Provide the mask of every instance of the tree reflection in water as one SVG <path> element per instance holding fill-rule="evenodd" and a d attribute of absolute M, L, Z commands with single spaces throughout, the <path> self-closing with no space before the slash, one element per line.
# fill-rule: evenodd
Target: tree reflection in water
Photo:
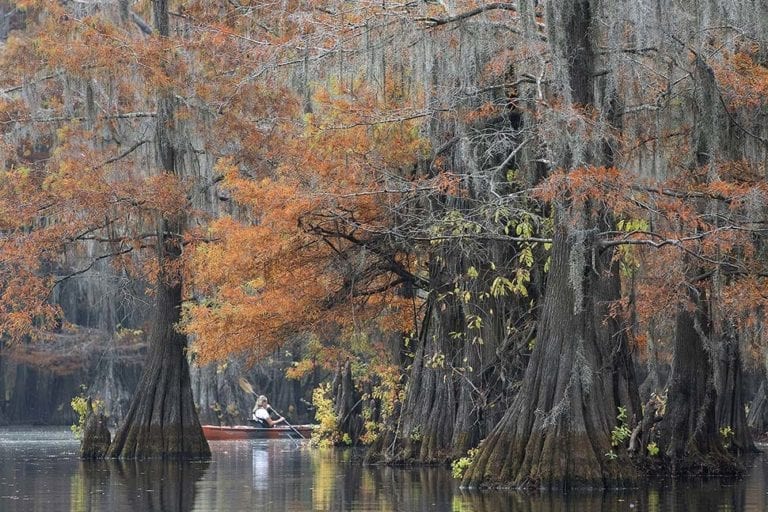
<path fill-rule="evenodd" d="M 768 485 L 763 457 L 745 479 L 733 482 L 722 479 L 648 482 L 641 488 L 623 490 L 559 493 L 523 493 L 512 491 L 462 491 L 445 467 L 400 468 L 361 465 L 359 454 L 348 451 L 297 448 L 293 443 L 253 442 L 226 443 L 215 446 L 212 464 L 147 461 L 118 462 L 112 461 L 80 463 L 80 468 L 70 476 L 70 510 L 77 512 L 112 510 L 178 512 L 232 510 L 277 511 L 375 511 L 516 512 L 617 511 L 672 512 L 713 510 L 724 511 L 768 511 L 765 491 Z"/>
<path fill-rule="evenodd" d="M 206 461 L 121 460 L 81 461 L 80 472 L 72 478 L 82 478 L 82 492 L 72 493 L 72 505 L 69 509 L 75 512 L 85 512 L 111 510 L 115 511 L 152 512 L 190 512 L 193 508 L 195 500 L 195 485 L 204 475 L 209 465 Z"/>
<path fill-rule="evenodd" d="M 461 491 L 454 496 L 452 512 L 551 512 L 596 511 L 610 512 L 619 511 L 666 512 L 695 512 L 712 510 L 723 511 L 763 510 L 763 508 L 746 506 L 746 487 L 742 485 L 723 485 L 722 481 L 701 482 L 702 485 L 694 485 L 689 481 L 681 485 L 672 484 L 666 487 L 648 487 L 624 490 L 571 492 L 567 494 L 559 493 L 535 493 L 529 494 L 512 491 Z"/>
<path fill-rule="evenodd" d="M 397 468 L 377 466 L 364 466 L 337 452 L 311 453 L 313 461 L 313 483 L 312 510 L 369 510 L 372 505 L 381 511 L 420 510 L 460 512 L 551 512 L 596 511 L 613 512 L 626 511 L 661 512 L 679 512 L 713 510 L 723 511 L 766 510 L 766 498 L 764 490 L 768 487 L 761 464 L 751 472 L 748 479 L 737 482 L 723 479 L 667 481 L 650 481 L 640 488 L 617 490 L 596 490 L 565 493 L 525 493 L 509 490 L 483 491 L 468 491 L 459 489 L 447 470 L 435 467 L 411 468 Z"/>

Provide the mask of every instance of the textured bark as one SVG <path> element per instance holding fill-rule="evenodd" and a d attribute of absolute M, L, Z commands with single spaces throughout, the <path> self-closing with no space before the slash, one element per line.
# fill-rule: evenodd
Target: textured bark
<path fill-rule="evenodd" d="M 394 452 L 387 457 L 392 462 L 443 462 L 448 459 L 456 410 L 454 378 L 449 367 L 456 351 L 451 346 L 448 335 L 452 328 L 459 332 L 462 328 L 458 306 L 454 303 L 450 303 L 443 312 L 430 300 L 426 319 L 422 329 L 407 385 L 406 396 L 401 410 L 400 427 L 397 432 L 397 445 L 392 447 Z M 454 319 L 448 322 L 446 317 Z"/>
<path fill-rule="evenodd" d="M 95 375 L 88 379 L 92 382 L 88 392 L 103 402 L 105 415 L 107 416 L 110 427 L 116 428 L 122 424 L 130 408 L 134 392 L 140 379 L 147 355 L 146 346 L 142 344 L 136 344 L 133 348 L 127 347 L 120 349 L 112 343 L 93 365 Z"/>
<path fill-rule="evenodd" d="M 704 330 L 708 324 L 700 301 L 696 301 L 698 307 L 693 313 L 683 306 L 677 316 L 673 362 L 669 388 L 669 395 L 664 419 L 659 425 L 660 436 L 659 445 L 666 460 L 663 471 L 673 474 L 712 473 L 737 473 L 742 469 L 725 449 L 719 433 L 716 415 L 717 396 L 712 365 L 702 334 L 707 334 Z"/>
<path fill-rule="evenodd" d="M 149 346 L 149 360 L 141 379 L 123 427 L 117 433 L 109 452 L 110 456 L 122 458 L 204 458 L 210 456 L 210 449 L 203 435 L 192 394 L 190 374 L 186 354 L 186 338 L 175 329 L 181 318 L 182 292 L 181 274 L 178 268 L 181 262 L 181 236 L 185 227 L 185 218 L 158 218 L 156 247 L 159 271 L 156 286 L 156 297 Z M 155 139 L 159 163 L 164 172 L 179 176 L 181 172 L 176 143 L 178 137 L 175 114 L 175 100 L 168 91 L 158 90 L 158 97 Z M 168 6 L 166 0 L 155 0 L 153 4 L 154 23 L 159 35 L 165 37 L 169 35 Z"/>
<path fill-rule="evenodd" d="M 466 486 L 530 487 L 551 488 L 596 487 L 624 484 L 636 475 L 620 456 L 615 460 L 605 455 L 612 451 L 611 434 L 618 406 L 626 407 L 628 418 L 639 418 L 639 404 L 623 331 L 615 321 L 607 317 L 607 305 L 618 298 L 618 280 L 611 266 L 611 254 L 604 254 L 597 258 L 598 268 L 590 269 L 583 257 L 594 249 L 588 240 L 570 235 L 561 227 L 557 231 L 553 245 L 551 266 L 537 340 L 520 392 L 501 422 L 481 445 L 479 454 L 463 479 Z M 575 264 L 581 284 L 576 286 L 569 281 Z"/>
<path fill-rule="evenodd" d="M 110 446 L 111 440 L 111 435 L 107 425 L 107 417 L 101 412 L 95 414 L 90 396 L 87 400 L 87 416 L 83 432 L 83 436 L 80 449 L 80 455 L 82 459 L 99 459 L 104 458 Z"/>
<path fill-rule="evenodd" d="M 657 339 L 658 340 L 654 322 L 651 322 L 647 335 L 647 349 L 648 359 L 646 367 L 647 374 L 639 387 L 639 393 L 643 401 L 648 400 L 654 393 L 658 395 L 663 393 L 663 384 L 666 380 L 666 375 L 662 375 L 662 364 L 660 360 L 660 352 Z"/>
<path fill-rule="evenodd" d="M 336 374 L 332 386 L 332 391 L 334 398 L 334 412 L 339 422 L 339 431 L 348 436 L 353 445 L 357 443 L 363 429 L 363 420 L 361 415 L 362 409 L 362 402 L 353 382 L 350 362 L 346 362 L 343 368 L 340 368 Z"/>
<path fill-rule="evenodd" d="M 184 457 L 196 458 L 210 456 L 210 451 L 201 429 L 192 395 L 189 371 L 185 350 L 186 338 L 176 330 L 175 326 L 180 318 L 181 296 L 181 284 L 166 284 L 161 279 L 158 288 L 147 365 L 138 386 L 123 427 L 118 431 L 109 452 L 110 456 L 123 458 Z"/>
<path fill-rule="evenodd" d="M 456 413 L 450 445 L 450 458 L 455 459 L 464 455 L 486 437 L 501 419 L 510 404 L 523 373 L 529 351 L 528 345 L 535 335 L 535 321 L 528 305 L 538 302 L 540 297 L 536 282 L 527 283 L 528 296 L 505 295 L 493 296 L 483 296 L 491 287 L 496 273 L 478 262 L 479 276 L 472 281 L 471 293 L 474 298 L 471 303 L 462 304 L 463 319 L 477 313 L 483 322 L 479 329 L 471 329 L 463 326 L 464 342 L 461 348 L 460 359 L 455 362 L 463 370 L 457 374 Z M 511 247 L 500 247 L 496 244 L 488 244 L 493 261 L 515 261 L 516 255 Z M 529 270 L 534 277 L 541 269 L 535 266 Z M 543 262 L 546 258 L 542 257 L 538 261 Z"/>
<path fill-rule="evenodd" d="M 764 376 L 761 380 L 760 385 L 750 406 L 749 413 L 747 417 L 747 425 L 757 436 L 764 437 L 768 431 L 768 396 L 766 380 Z"/>
<path fill-rule="evenodd" d="M 746 424 L 741 393 L 741 368 L 737 334 L 731 321 L 720 314 L 720 290 L 727 276 L 716 266 L 705 285 L 689 285 L 689 304 L 682 305 L 677 313 L 673 360 L 665 418 L 659 425 L 659 444 L 664 455 L 660 462 L 664 471 L 674 474 L 707 473 L 741 473 L 743 468 L 727 451 L 726 444 L 736 452 L 752 451 L 753 445 Z M 700 55 L 695 55 L 693 77 L 696 82 L 696 99 L 694 111 L 694 143 L 691 164 L 707 170 L 701 180 L 707 183 L 718 181 L 718 159 L 724 157 L 737 158 L 737 146 L 730 116 L 725 113 L 714 71 Z M 698 208 L 716 220 L 724 206 L 711 199 L 701 201 Z M 701 269 L 693 268 L 688 271 L 691 283 L 696 283 Z M 735 434 L 726 439 L 721 434 L 719 427 L 726 427 Z"/>
<path fill-rule="evenodd" d="M 465 305 L 458 297 L 450 295 L 441 300 L 430 298 L 408 377 L 405 397 L 395 429 L 395 438 L 384 444 L 385 452 L 381 454 L 389 463 L 443 463 L 466 454 L 467 450 L 474 447 L 496 424 L 506 409 L 506 398 L 515 375 L 515 368 L 509 361 L 518 361 L 516 347 L 517 338 L 506 333 L 516 302 L 509 297 L 489 298 Z M 489 289 L 491 284 L 481 270 L 470 291 L 474 297 Z M 467 327 L 468 319 L 473 314 L 477 314 L 481 320 L 481 327 Z M 507 361 L 501 361 L 502 353 Z"/>
<path fill-rule="evenodd" d="M 735 331 L 732 331 L 733 335 L 727 336 L 721 341 L 722 347 L 717 361 L 718 369 L 716 416 L 718 427 L 732 431 L 731 435 L 725 440 L 728 450 L 737 455 L 756 451 L 751 432 L 748 426 L 743 395 L 743 371 L 741 361 L 739 342 L 735 335 Z"/>
<path fill-rule="evenodd" d="M 564 488 L 620 485 L 636 477 L 621 450 L 612 457 L 611 430 L 616 426 L 617 407 L 626 408 L 628 422 L 632 424 L 640 419 L 639 399 L 624 329 L 611 315 L 609 307 L 621 297 L 617 265 L 610 251 L 600 252 L 594 239 L 594 232 L 612 228 L 611 216 L 586 202 L 583 211 L 572 205 L 558 205 L 550 268 L 535 346 L 518 395 L 500 423 L 481 445 L 479 452 L 466 474 L 463 483 L 467 486 Z M 567 101 L 579 106 L 596 106 L 596 56 L 594 50 L 600 26 L 593 22 L 593 14 L 600 11 L 598 3 L 587 0 L 566 0 L 546 3 L 549 40 L 555 55 Z M 568 145 L 557 164 L 567 168 L 585 165 L 613 165 L 613 154 L 608 144 L 594 147 L 575 141 Z M 610 122 L 613 104 L 603 109 Z"/>

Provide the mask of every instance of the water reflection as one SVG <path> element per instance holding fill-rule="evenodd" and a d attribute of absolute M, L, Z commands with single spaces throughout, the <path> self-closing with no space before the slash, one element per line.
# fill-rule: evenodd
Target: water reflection
<path fill-rule="evenodd" d="M 268 451 L 265 447 L 257 446 L 252 446 L 252 485 L 254 490 L 261 491 L 267 490 L 269 486 L 269 455 Z"/>
<path fill-rule="evenodd" d="M 205 473 L 209 463 L 205 461 L 184 462 L 174 461 L 125 461 L 108 460 L 104 461 L 81 461 L 79 471 L 72 475 L 72 488 L 70 512 L 85 512 L 111 510 L 125 510 L 153 512 L 189 512 L 193 510 L 195 499 L 195 486 Z"/>
<path fill-rule="evenodd" d="M 768 511 L 766 457 L 759 455 L 746 479 L 734 481 L 716 479 L 687 482 L 647 482 L 644 487 L 630 490 L 584 493 L 527 495 L 514 492 L 470 492 L 459 490 L 446 468 L 417 468 L 365 467 L 354 452 L 312 450 L 288 441 L 217 442 L 212 444 L 213 459 L 208 463 L 119 462 L 115 461 L 81 462 L 77 457 L 77 444 L 68 433 L 33 429 L 25 431 L 0 431 L 0 511 L 11 512 L 35 510 L 72 511 L 191 512 L 235 510 L 270 511 L 379 511 L 513 512 L 620 511 L 674 512 L 707 510 L 730 511 Z"/>
<path fill-rule="evenodd" d="M 601 511 L 605 512 L 628 511 L 658 512 L 743 511 L 766 511 L 765 483 L 762 479 L 764 461 L 759 464 L 759 488 L 755 488 L 754 472 L 747 481 L 729 482 L 716 479 L 705 481 L 672 482 L 667 487 L 661 482 L 647 482 L 641 487 L 636 489 L 582 492 L 573 492 L 565 496 L 559 493 L 523 494 L 510 491 L 504 492 L 476 492 L 460 491 L 454 497 L 452 512 L 546 512 Z"/>

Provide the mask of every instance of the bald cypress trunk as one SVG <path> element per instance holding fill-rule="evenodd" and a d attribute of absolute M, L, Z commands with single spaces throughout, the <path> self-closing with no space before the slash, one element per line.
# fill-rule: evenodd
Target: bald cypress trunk
<path fill-rule="evenodd" d="M 348 436 L 350 443 L 356 445 L 363 430 L 362 403 L 359 394 L 354 384 L 350 362 L 348 360 L 343 367 L 337 370 L 332 386 L 332 392 L 334 396 L 334 412 L 339 421 L 339 430 L 343 435 Z"/>
<path fill-rule="evenodd" d="M 743 393 L 743 371 L 738 337 L 736 331 L 732 330 L 722 341 L 722 349 L 717 361 L 718 369 L 718 399 L 716 405 L 717 426 L 727 434 L 723 440 L 728 450 L 736 455 L 756 451 L 751 432 L 748 426 Z"/>
<path fill-rule="evenodd" d="M 160 217 L 157 228 L 157 254 L 159 271 L 156 285 L 155 306 L 149 343 L 148 362 L 143 373 L 123 426 L 117 433 L 109 451 L 110 456 L 124 458 L 197 458 L 210 456 L 210 449 L 203 435 L 193 399 L 190 375 L 186 354 L 186 337 L 175 328 L 181 319 L 182 293 L 182 277 L 179 268 L 182 250 L 181 236 L 185 227 L 185 219 Z M 164 171 L 177 176 L 181 174 L 177 157 L 174 98 L 169 92 L 160 90 L 158 94 L 156 141 L 159 163 Z M 162 36 L 167 37 L 169 33 L 168 7 L 166 0 L 155 0 L 153 4 L 156 30 Z"/>
<path fill-rule="evenodd" d="M 602 250 L 596 237 L 597 232 L 613 229 L 611 215 L 586 201 L 583 208 L 565 201 L 557 206 L 550 268 L 544 295 L 544 304 L 537 330 L 536 344 L 515 401 L 494 430 L 482 443 L 478 454 L 464 477 L 464 485 L 471 487 L 524 487 L 547 488 L 599 487 L 624 484 L 636 477 L 624 451 L 612 446 L 611 431 L 617 424 L 618 407 L 624 408 L 629 424 L 640 420 L 639 399 L 623 324 L 611 314 L 610 307 L 621 298 L 618 268 L 611 250 Z M 549 40 L 565 75 L 566 98 L 577 107 L 596 106 L 596 55 L 593 49 L 600 26 L 592 22 L 598 3 L 587 0 L 566 0 L 547 4 Z M 566 168 L 584 165 L 612 165 L 611 146 L 574 142 L 563 157 Z"/>
<path fill-rule="evenodd" d="M 738 467 L 735 461 L 728 453 L 720 436 L 716 416 L 717 393 L 714 380 L 714 372 L 706 344 L 708 322 L 701 307 L 701 301 L 696 301 L 698 308 L 693 313 L 683 306 L 677 315 L 673 361 L 665 416 L 659 427 L 661 449 L 666 458 L 665 472 L 677 474 L 734 472 Z"/>
<path fill-rule="evenodd" d="M 721 313 L 721 288 L 729 277 L 719 265 L 711 269 L 702 269 L 688 261 L 688 303 L 680 305 L 677 314 L 673 361 L 665 416 L 659 425 L 659 444 L 664 454 L 662 471 L 674 474 L 707 473 L 740 473 L 744 469 L 728 452 L 732 447 L 735 453 L 752 450 L 753 444 L 747 428 L 741 393 L 741 368 L 737 335 L 734 324 Z M 691 166 L 707 170 L 700 180 L 706 183 L 719 181 L 718 159 L 736 147 L 733 143 L 731 122 L 720 99 L 720 90 L 713 70 L 699 54 L 693 60 L 696 89 L 694 116 L 694 145 L 691 156 Z M 699 201 L 698 209 L 718 220 L 724 207 L 714 199 Z"/>
<path fill-rule="evenodd" d="M 186 355 L 186 338 L 174 328 L 180 318 L 181 296 L 181 283 L 166 283 L 161 281 L 158 285 L 155 310 L 152 321 L 153 329 L 150 338 L 148 361 L 122 428 L 117 432 L 109 452 L 110 456 L 124 458 L 148 458 L 152 457 L 191 458 L 208 457 L 210 451 L 201 429 L 192 395 L 190 376 Z"/>
<path fill-rule="evenodd" d="M 91 396 L 87 398 L 86 419 L 82 435 L 83 435 L 80 450 L 80 455 L 82 459 L 100 459 L 104 457 L 110 447 L 111 439 L 111 435 L 107 425 L 107 419 L 103 413 L 94 411 Z"/>
<path fill-rule="evenodd" d="M 401 412 L 399 427 L 396 432 L 396 443 L 386 447 L 390 451 L 384 455 L 391 462 L 445 462 L 450 458 L 451 442 L 456 412 L 456 391 L 450 366 L 455 358 L 456 348 L 452 347 L 448 332 L 458 332 L 462 330 L 460 311 L 455 301 L 449 300 L 442 311 L 433 296 L 430 300 L 416 349 L 406 389 L 406 395 Z"/>
<path fill-rule="evenodd" d="M 536 344 L 518 396 L 499 424 L 481 445 L 479 454 L 465 476 L 464 484 L 471 487 L 484 486 L 559 488 L 590 487 L 621 484 L 634 477 L 634 471 L 619 457 L 606 456 L 612 451 L 611 430 L 616 424 L 617 406 L 625 407 L 629 418 L 638 418 L 639 401 L 634 384 L 634 376 L 626 354 L 626 343 L 619 325 L 607 315 L 610 302 L 618 298 L 618 283 L 613 272 L 610 253 L 597 257 L 598 268 L 590 268 L 584 258 L 596 248 L 591 239 L 560 227 L 555 235 L 550 272 Z M 575 286 L 571 279 L 577 279 L 581 282 Z"/>
<path fill-rule="evenodd" d="M 510 294 L 495 296 L 489 292 L 499 269 L 492 270 L 487 262 L 470 265 L 464 257 L 445 258 L 445 266 L 433 265 L 432 293 L 428 301 L 419 337 L 411 342 L 414 346 L 414 357 L 410 369 L 403 402 L 395 429 L 394 438 L 384 443 L 382 457 L 389 462 L 443 463 L 462 456 L 488 434 L 504 413 L 507 398 L 514 381 L 518 379 L 517 369 L 510 361 L 521 364 L 516 350 L 526 332 L 515 323 L 524 324 L 527 320 L 521 302 L 527 303 L 531 298 L 522 301 Z M 513 259 L 503 249 L 488 243 L 483 247 L 499 262 Z M 446 276 L 459 276 L 456 282 L 445 282 Z M 468 267 L 473 267 L 472 278 L 465 279 Z M 472 297 L 471 301 L 464 300 L 465 294 Z"/>
<path fill-rule="evenodd" d="M 768 428 L 768 391 L 765 377 L 762 375 L 760 385 L 750 406 L 747 421 L 748 426 L 753 433 L 759 438 L 764 438 Z"/>

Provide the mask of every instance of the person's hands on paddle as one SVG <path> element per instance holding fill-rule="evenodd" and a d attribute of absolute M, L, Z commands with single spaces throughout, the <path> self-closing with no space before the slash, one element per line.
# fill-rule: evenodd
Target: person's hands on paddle
<path fill-rule="evenodd" d="M 273 413 L 278 415 L 278 419 L 277 420 L 273 420 L 274 423 L 286 422 L 285 418 L 280 415 L 268 404 L 267 406 L 267 410 Z"/>

